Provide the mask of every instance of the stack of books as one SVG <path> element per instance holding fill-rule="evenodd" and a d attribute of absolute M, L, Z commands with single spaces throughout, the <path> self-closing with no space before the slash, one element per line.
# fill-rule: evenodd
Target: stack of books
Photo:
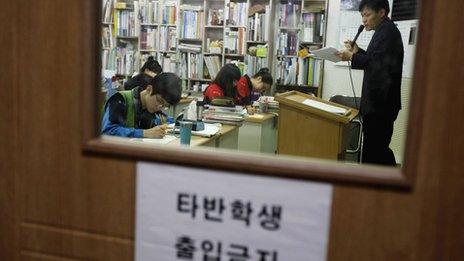
<path fill-rule="evenodd" d="M 243 124 L 244 118 L 243 108 L 241 106 L 231 107 L 227 107 L 207 105 L 209 107 L 203 111 L 203 122 L 208 123 L 221 123 L 231 125 L 237 125 L 239 126 Z"/>

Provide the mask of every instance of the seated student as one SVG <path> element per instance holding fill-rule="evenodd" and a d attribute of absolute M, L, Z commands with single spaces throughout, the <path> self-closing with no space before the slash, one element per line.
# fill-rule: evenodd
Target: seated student
<path fill-rule="evenodd" d="M 236 96 L 236 90 L 235 86 L 237 81 L 240 79 L 241 75 L 239 68 L 235 65 L 230 63 L 223 66 L 217 74 L 215 78 L 212 82 L 206 89 L 203 94 L 204 96 L 204 100 L 209 104 L 213 99 L 221 97 L 230 97 L 232 98 Z"/>
<path fill-rule="evenodd" d="M 154 77 L 144 91 L 142 87 L 137 87 L 131 90 L 120 91 L 111 96 L 105 104 L 103 113 L 101 134 L 128 137 L 145 138 L 161 138 L 165 136 L 167 127 L 166 125 L 155 126 L 156 114 L 164 107 L 177 104 L 181 97 L 181 79 L 173 73 L 161 73 Z"/>
<path fill-rule="evenodd" d="M 151 79 L 157 75 L 158 74 L 162 72 L 162 68 L 158 61 L 154 60 L 154 56 L 149 56 L 147 60 L 144 64 L 140 70 L 139 74 L 136 75 L 131 78 L 125 82 L 124 87 L 125 90 L 131 90 L 138 86 L 143 88 L 143 89 L 147 88 L 145 87 L 150 84 Z"/>
<path fill-rule="evenodd" d="M 251 97 L 252 92 L 256 92 L 262 95 L 265 92 L 270 89 L 273 83 L 273 79 L 270 73 L 268 68 L 261 68 L 255 75 L 250 78 L 248 75 L 243 75 L 237 83 L 236 88 L 235 104 L 239 105 L 246 106 L 247 110 L 249 114 L 253 114 L 255 111 L 253 107 L 251 106 L 253 101 Z"/>

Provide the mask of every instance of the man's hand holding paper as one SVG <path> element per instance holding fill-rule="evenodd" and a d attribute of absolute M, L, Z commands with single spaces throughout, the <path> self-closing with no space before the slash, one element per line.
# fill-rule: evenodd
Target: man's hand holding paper
<path fill-rule="evenodd" d="M 352 41 L 348 40 L 344 41 L 345 49 L 338 51 L 336 55 L 343 61 L 351 61 L 353 54 L 357 53 L 359 49 L 358 45 L 355 42 L 353 46 L 353 44 Z"/>

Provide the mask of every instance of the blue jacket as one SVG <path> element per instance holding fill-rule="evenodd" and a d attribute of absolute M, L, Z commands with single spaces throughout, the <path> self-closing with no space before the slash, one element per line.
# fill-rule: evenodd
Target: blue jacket
<path fill-rule="evenodd" d="M 117 92 L 110 97 L 105 104 L 102 120 L 101 134 L 126 137 L 143 138 L 143 129 L 148 129 L 162 124 L 174 122 L 173 118 L 167 116 L 164 112 L 150 113 L 142 108 L 140 100 L 140 92 L 143 89 L 139 87 L 129 91 Z"/>

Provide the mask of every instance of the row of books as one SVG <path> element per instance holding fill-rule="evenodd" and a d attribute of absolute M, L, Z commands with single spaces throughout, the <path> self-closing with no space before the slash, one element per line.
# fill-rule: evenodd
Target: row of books
<path fill-rule="evenodd" d="M 246 26 L 246 22 L 248 9 L 248 4 L 245 2 L 230 2 L 230 0 L 226 0 L 226 5 L 225 7 L 224 16 L 226 20 L 226 24 L 232 26 Z"/>
<path fill-rule="evenodd" d="M 183 52 L 192 52 L 197 53 L 201 52 L 201 45 L 199 44 L 195 44 L 179 43 L 178 49 Z"/>
<path fill-rule="evenodd" d="M 303 27 L 301 33 L 301 40 L 305 42 L 321 42 L 323 41 L 323 37 L 325 18 L 323 13 L 304 13 L 302 16 Z"/>
<path fill-rule="evenodd" d="M 256 57 L 256 56 L 247 55 L 246 58 L 247 69 L 246 70 L 247 75 L 252 76 L 256 74 L 261 68 L 268 68 L 268 59 L 267 57 L 265 58 Z"/>
<path fill-rule="evenodd" d="M 157 61 L 159 62 L 163 69 L 163 72 L 170 72 L 178 74 L 177 61 L 176 54 L 168 54 L 158 53 L 157 56 Z"/>
<path fill-rule="evenodd" d="M 298 58 L 297 83 L 299 85 L 308 85 L 314 87 L 319 87 L 321 78 L 322 68 L 322 60 L 318 59 L 310 58 Z"/>
<path fill-rule="evenodd" d="M 289 27 L 294 28 L 298 27 L 299 23 L 299 19 L 301 11 L 301 7 L 300 4 L 302 3 L 294 2 L 290 2 L 290 1 L 286 4 L 279 4 L 279 18 L 278 16 L 279 22 L 279 26 L 282 27 Z"/>
<path fill-rule="evenodd" d="M 203 62 L 202 55 L 198 53 L 182 53 L 181 56 L 181 74 L 182 78 L 191 78 L 198 79 L 202 78 L 203 71 L 202 62 Z"/>
<path fill-rule="evenodd" d="M 307 85 L 313 87 L 319 87 L 321 83 L 322 67 L 323 61 L 318 59 L 310 58 L 285 58 L 277 62 L 275 75 L 277 83 L 283 85 Z"/>
<path fill-rule="evenodd" d="M 278 36 L 276 40 L 276 45 L 277 55 L 296 55 L 297 53 L 298 34 L 297 31 L 281 31 Z"/>
<path fill-rule="evenodd" d="M 105 23 L 112 23 L 113 21 L 113 8 L 114 4 L 113 1 L 115 0 L 106 0 L 103 2 L 102 11 L 102 21 Z"/>
<path fill-rule="evenodd" d="M 296 83 L 297 62 L 297 58 L 282 58 L 284 59 L 277 60 L 276 69 L 275 73 L 276 83 L 284 85 L 295 85 Z"/>
<path fill-rule="evenodd" d="M 229 29 L 231 28 L 226 28 L 225 30 L 225 34 L 224 43 L 225 53 L 229 54 L 233 54 L 244 55 L 246 50 L 245 51 L 246 47 L 245 40 L 246 37 L 245 32 L 246 34 L 245 28 L 238 28 L 235 30 Z"/>
<path fill-rule="evenodd" d="M 177 44 L 177 32 L 176 27 L 165 26 L 161 26 L 159 30 L 160 34 L 159 38 L 160 42 L 159 46 L 161 50 L 168 51 L 175 51 Z"/>
<path fill-rule="evenodd" d="M 111 70 L 116 72 L 116 74 L 130 76 L 135 71 L 139 63 L 139 59 L 135 59 L 135 51 L 125 48 L 118 47 L 108 50 L 103 50 L 102 55 L 102 68 L 106 70 Z"/>
<path fill-rule="evenodd" d="M 157 27 L 151 28 L 153 27 L 142 27 L 140 37 L 140 49 L 143 50 L 158 50 L 159 48 L 158 28 Z"/>
<path fill-rule="evenodd" d="M 140 21 L 144 24 L 152 24 L 159 23 L 159 1 L 149 0 L 140 0 L 139 7 L 140 5 L 139 17 Z"/>
<path fill-rule="evenodd" d="M 162 15 L 162 24 L 172 24 L 170 25 L 176 24 L 177 20 L 177 3 L 175 2 L 166 2 L 165 4 L 164 2 L 164 7 Z"/>
<path fill-rule="evenodd" d="M 204 12 L 202 11 L 191 10 L 187 9 L 189 10 L 182 10 L 181 14 L 180 34 L 180 38 L 197 39 L 202 39 L 203 37 Z"/>
<path fill-rule="evenodd" d="M 242 125 L 244 118 L 243 109 L 241 106 L 235 107 L 228 107 L 216 106 L 208 105 L 206 110 L 203 111 L 202 117 L 204 122 L 209 123 L 218 123 L 216 122 L 232 125 Z"/>
<path fill-rule="evenodd" d="M 117 36 L 128 37 L 134 37 L 138 36 L 139 27 L 138 26 L 138 19 L 135 19 L 135 12 L 131 10 L 116 10 L 115 15 L 115 27 Z"/>
<path fill-rule="evenodd" d="M 114 47 L 114 40 L 112 36 L 112 28 L 109 26 L 106 26 L 102 27 L 102 45 L 103 49 L 109 49 Z"/>
<path fill-rule="evenodd" d="M 221 62 L 219 56 L 215 55 L 207 55 L 209 56 L 204 56 L 204 60 L 210 77 L 210 79 L 214 79 L 217 74 L 221 68 Z"/>
<path fill-rule="evenodd" d="M 270 6 L 266 4 L 265 8 L 265 12 L 263 13 L 255 13 L 253 16 L 249 17 L 248 21 L 249 25 L 248 26 L 249 30 L 248 39 L 250 41 L 268 41 L 269 37 L 269 33 L 270 15 Z"/>

